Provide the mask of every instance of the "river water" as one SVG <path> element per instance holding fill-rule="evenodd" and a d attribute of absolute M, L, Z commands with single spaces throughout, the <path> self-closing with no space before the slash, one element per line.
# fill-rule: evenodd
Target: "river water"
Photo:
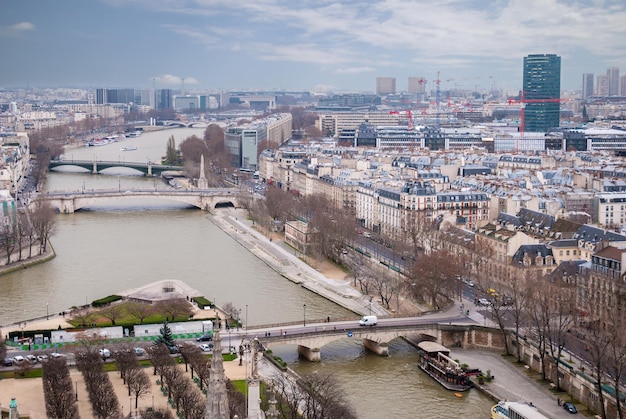
<path fill-rule="evenodd" d="M 52 261 L 0 277 L 2 288 L 0 295 L 0 325 L 45 315 L 47 308 L 52 314 L 124 290 L 167 279 L 182 280 L 219 304 L 230 302 L 242 309 L 242 318 L 247 313 L 248 324 L 255 325 L 299 320 L 303 317 L 302 304 L 307 304 L 307 320 L 351 315 L 348 311 L 290 282 L 275 272 L 210 222 L 204 212 L 164 201 L 143 199 L 122 204 L 116 203 L 71 214 L 58 215 L 56 228 L 51 241 L 57 255 Z M 491 401 L 475 390 L 468 391 L 461 399 L 456 397 L 418 370 L 416 350 L 400 339 L 390 342 L 390 357 L 382 358 L 367 352 L 360 343 L 347 338 L 322 348 L 320 364 L 298 360 L 295 346 L 284 346 L 273 349 L 298 372 L 331 371 L 335 373 L 359 418 L 488 418 Z M 167 139 L 173 134 L 177 144 L 190 135 L 202 136 L 204 129 L 176 129 L 144 134 L 140 137 L 99 147 L 85 147 L 67 150 L 64 158 L 80 160 L 158 161 L 165 152 Z M 66 190 L 147 187 L 169 188 L 159 178 L 74 173 L 50 173 L 45 190 Z M 119 149 L 127 145 L 138 146 L 136 151 L 124 152 Z"/>

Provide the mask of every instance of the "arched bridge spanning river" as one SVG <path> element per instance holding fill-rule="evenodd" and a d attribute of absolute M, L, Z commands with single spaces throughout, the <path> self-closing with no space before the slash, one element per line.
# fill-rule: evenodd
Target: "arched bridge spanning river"
<path fill-rule="evenodd" d="M 147 197 L 164 199 L 189 205 L 207 211 L 219 207 L 239 207 L 238 189 L 228 188 L 194 189 L 167 189 L 163 190 L 154 188 L 155 189 L 127 189 L 68 191 L 52 191 L 39 195 L 39 199 L 47 201 L 61 213 L 69 214 L 81 209 L 100 205 L 114 201 L 127 200 L 133 198 L 140 198 Z"/>
<path fill-rule="evenodd" d="M 364 346 L 378 355 L 388 356 L 388 343 L 397 338 L 402 338 L 410 342 L 425 340 L 434 341 L 447 346 L 459 345 L 464 347 L 475 346 L 490 347 L 499 343 L 500 336 L 497 330 L 481 326 L 467 316 L 440 313 L 421 317 L 401 318 L 379 318 L 376 327 L 361 327 L 356 320 L 349 321 L 301 323 L 297 325 L 289 324 L 282 326 L 264 326 L 252 327 L 245 331 L 230 331 L 226 334 L 222 328 L 222 340 L 227 339 L 236 346 L 239 339 L 250 339 L 255 338 L 262 342 L 264 346 L 270 348 L 277 345 L 296 344 L 299 355 L 314 363 L 320 361 L 321 348 L 331 342 L 343 339 L 361 339 Z"/>
<path fill-rule="evenodd" d="M 181 166 L 176 166 L 156 164 L 149 161 L 145 163 L 131 162 L 127 162 L 124 160 L 113 161 L 87 160 L 54 160 L 49 163 L 49 169 L 53 170 L 60 167 L 79 167 L 87 170 L 94 174 L 100 173 L 104 170 L 114 168 L 129 168 L 140 172 L 147 176 L 157 176 L 166 171 L 181 171 L 185 169 Z"/>

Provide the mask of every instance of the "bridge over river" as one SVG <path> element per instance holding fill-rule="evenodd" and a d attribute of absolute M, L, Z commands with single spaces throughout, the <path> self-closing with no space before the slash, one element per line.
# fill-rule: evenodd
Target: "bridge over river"
<path fill-rule="evenodd" d="M 238 189 L 230 188 L 190 189 L 170 189 L 162 190 L 152 189 L 127 189 L 68 191 L 52 191 L 39 195 L 38 198 L 47 201 L 61 213 L 69 214 L 81 209 L 101 205 L 109 202 L 147 197 L 164 199 L 186 204 L 207 211 L 219 207 L 239 207 Z"/>
<path fill-rule="evenodd" d="M 228 346 L 238 346 L 240 341 L 256 338 L 266 347 L 289 344 L 296 345 L 299 355 L 312 362 L 319 362 L 322 347 L 332 342 L 343 339 L 361 339 L 364 346 L 378 355 L 388 356 L 388 343 L 397 338 L 403 338 L 411 342 L 425 340 L 434 341 L 447 346 L 459 345 L 463 347 L 480 346 L 485 347 L 498 346 L 500 337 L 496 329 L 481 326 L 474 320 L 465 315 L 446 313 L 435 313 L 419 317 L 399 318 L 379 318 L 376 327 L 362 327 L 355 319 L 329 322 L 319 321 L 304 324 L 303 322 L 278 325 L 255 326 L 245 330 L 221 330 L 222 341 L 228 341 Z"/>
<path fill-rule="evenodd" d="M 128 162 L 120 160 L 116 161 L 84 160 L 54 160 L 49 163 L 49 169 L 52 170 L 62 167 L 79 167 L 87 170 L 94 174 L 98 174 L 107 169 L 116 168 L 129 168 L 140 172 L 148 176 L 157 176 L 166 171 L 181 171 L 185 169 L 181 166 L 177 166 L 156 164 L 149 161 L 145 163 L 132 162 Z"/>

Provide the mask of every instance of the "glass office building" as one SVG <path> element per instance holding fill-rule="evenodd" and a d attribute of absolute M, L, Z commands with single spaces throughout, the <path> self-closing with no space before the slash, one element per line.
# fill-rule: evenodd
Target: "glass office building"
<path fill-rule="evenodd" d="M 552 128 L 559 128 L 560 100 L 560 81 L 561 57 L 554 54 L 535 54 L 524 57 L 523 92 L 525 107 L 524 114 L 526 132 L 545 132 Z"/>

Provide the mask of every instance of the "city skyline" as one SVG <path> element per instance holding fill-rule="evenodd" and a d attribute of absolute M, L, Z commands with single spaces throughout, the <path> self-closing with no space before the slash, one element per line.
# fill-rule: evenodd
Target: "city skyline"
<path fill-rule="evenodd" d="M 2 87 L 120 87 L 190 89 L 268 89 L 375 92 L 377 77 L 395 77 L 398 81 L 397 91 L 407 91 L 409 77 L 426 77 L 428 90 L 434 89 L 438 71 L 442 88 L 521 90 L 523 57 L 532 54 L 556 54 L 562 57 L 561 87 L 565 90 L 581 90 L 581 75 L 585 73 L 601 74 L 611 67 L 626 68 L 626 51 L 622 41 L 626 35 L 626 5 L 617 0 L 601 0 L 591 3 L 574 0 L 494 0 L 470 3 L 458 0 L 432 2 L 416 1 L 315 1 L 293 2 L 278 0 L 231 2 L 223 0 L 156 1 L 138 0 L 98 0 L 91 2 L 71 0 L 60 3 L 35 0 L 27 2 L 4 2 L 0 7 L 0 51 L 10 65 L 5 65 L 0 80 Z"/>

